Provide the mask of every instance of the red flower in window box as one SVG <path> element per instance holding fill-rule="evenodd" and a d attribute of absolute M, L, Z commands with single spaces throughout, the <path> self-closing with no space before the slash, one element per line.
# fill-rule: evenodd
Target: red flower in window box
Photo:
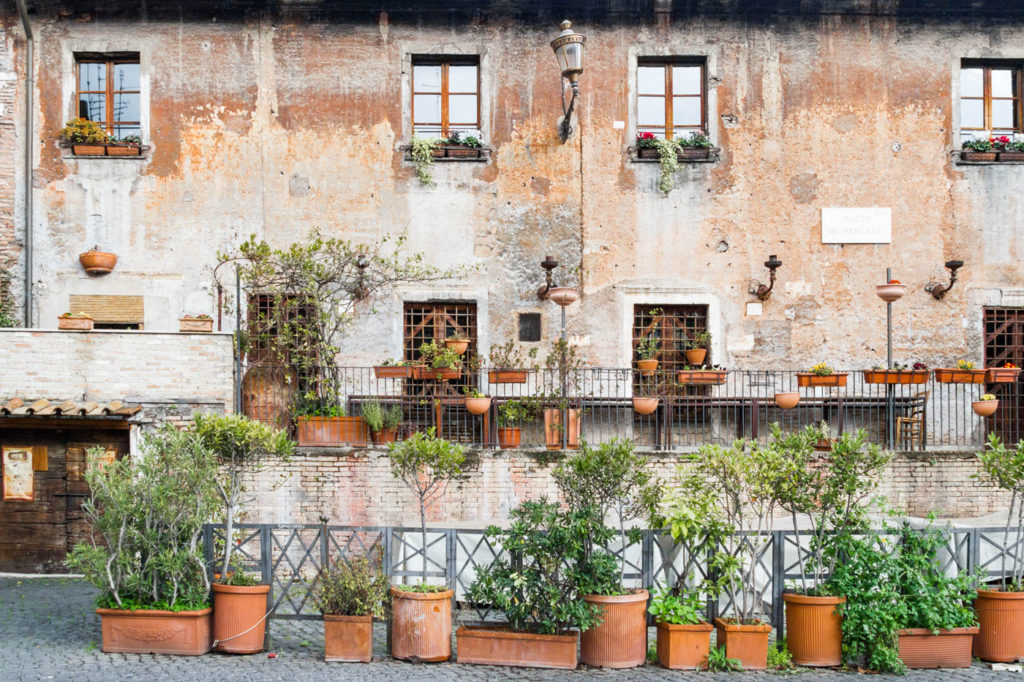
<path fill-rule="evenodd" d="M 654 148 L 656 145 L 656 136 L 651 132 L 642 132 L 637 135 L 637 149 Z"/>

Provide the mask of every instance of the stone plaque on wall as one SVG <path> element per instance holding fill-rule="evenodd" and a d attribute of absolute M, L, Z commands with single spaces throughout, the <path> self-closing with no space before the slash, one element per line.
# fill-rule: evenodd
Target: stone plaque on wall
<path fill-rule="evenodd" d="M 891 208 L 885 207 L 843 208 L 823 207 L 821 216 L 822 234 L 822 243 L 857 244 L 889 244 L 892 239 L 892 223 Z"/>

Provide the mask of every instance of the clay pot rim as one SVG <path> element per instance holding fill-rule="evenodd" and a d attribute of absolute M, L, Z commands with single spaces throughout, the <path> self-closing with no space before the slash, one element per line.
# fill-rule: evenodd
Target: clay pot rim
<path fill-rule="evenodd" d="M 1015 600 L 1024 601 L 1024 592 L 1005 591 L 1000 588 L 994 589 L 990 589 L 976 588 L 978 598 L 1013 601 Z"/>
<path fill-rule="evenodd" d="M 476 637 L 493 638 L 506 638 L 511 636 L 515 639 L 568 642 L 576 642 L 579 638 L 579 632 L 568 634 L 544 634 L 526 631 L 518 631 L 511 628 L 484 626 L 473 626 L 461 625 L 456 631 L 457 638 L 462 633 L 471 634 Z"/>
<path fill-rule="evenodd" d="M 227 585 L 222 583 L 212 582 L 211 589 L 215 592 L 234 594 L 265 594 L 270 592 L 270 585 L 264 584 L 249 586 L 245 586 Z"/>
<path fill-rule="evenodd" d="M 592 603 L 607 603 L 618 604 L 635 603 L 648 600 L 649 592 L 645 589 L 635 589 L 624 595 L 609 595 L 587 594 L 582 596 L 584 601 Z"/>
<path fill-rule="evenodd" d="M 323 614 L 323 618 L 325 621 L 338 622 L 352 622 L 365 623 L 373 621 L 373 615 L 357 616 L 327 614 Z"/>
<path fill-rule="evenodd" d="M 212 613 L 213 609 L 212 606 L 200 610 L 178 611 L 173 611 L 158 609 L 139 609 L 135 610 L 127 609 L 103 608 L 96 608 L 95 613 L 100 616 L 111 615 L 129 615 L 143 617 L 155 617 L 178 616 L 189 618 L 198 618 Z"/>
<path fill-rule="evenodd" d="M 751 624 L 726 623 L 722 618 L 715 617 L 714 622 L 717 627 L 721 627 L 728 631 L 751 632 L 769 632 L 773 629 L 771 625 L 763 623 Z"/>
<path fill-rule="evenodd" d="M 79 254 L 79 258 L 86 257 L 112 257 L 116 258 L 116 254 L 111 252 L 106 252 L 95 250 L 90 250 Z"/>
<path fill-rule="evenodd" d="M 668 623 L 660 620 L 656 620 L 656 628 L 672 631 L 695 632 L 710 632 L 716 627 L 709 622 L 703 621 L 697 624 L 680 624 Z"/>
<path fill-rule="evenodd" d="M 784 602 L 789 603 L 811 605 L 834 605 L 846 602 L 846 596 L 817 596 L 788 592 L 783 592 L 782 596 Z"/>
<path fill-rule="evenodd" d="M 980 626 L 974 626 L 970 627 L 963 627 L 947 629 L 940 629 L 936 636 L 947 635 L 960 635 L 977 634 L 980 630 Z M 932 630 L 927 628 L 905 628 L 897 630 L 897 635 L 916 636 L 926 635 L 933 636 Z"/>
<path fill-rule="evenodd" d="M 439 601 L 452 598 L 454 591 L 449 589 L 439 592 L 416 592 L 403 590 L 396 586 L 391 586 L 390 591 L 392 596 L 398 598 L 412 600 Z"/>

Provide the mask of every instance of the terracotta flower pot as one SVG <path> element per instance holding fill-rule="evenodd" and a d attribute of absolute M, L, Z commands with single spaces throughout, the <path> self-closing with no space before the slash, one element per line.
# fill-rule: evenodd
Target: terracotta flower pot
<path fill-rule="evenodd" d="M 72 145 L 72 151 L 75 156 L 106 156 L 107 146 L 101 143 L 76 143 Z"/>
<path fill-rule="evenodd" d="M 515 427 L 502 427 L 497 429 L 499 447 L 504 449 L 519 448 L 521 441 L 521 428 Z"/>
<path fill-rule="evenodd" d="M 887 303 L 893 302 L 901 298 L 905 294 L 906 286 L 907 285 L 887 283 L 888 284 L 876 285 L 876 292 L 877 296 Z"/>
<path fill-rule="evenodd" d="M 58 330 L 92 330 L 94 327 L 94 320 L 90 317 L 83 317 L 79 316 L 71 317 L 60 316 L 58 319 Z"/>
<path fill-rule="evenodd" d="M 656 370 L 659 363 L 658 359 L 642 359 L 637 361 L 637 366 L 641 375 L 646 376 L 652 376 Z"/>
<path fill-rule="evenodd" d="M 372 640 L 373 620 L 372 616 L 345 616 L 324 614 L 325 661 L 356 662 L 371 662 L 373 653 Z"/>
<path fill-rule="evenodd" d="M 835 373 L 827 375 L 818 375 L 808 372 L 797 372 L 797 382 L 799 387 L 845 387 L 847 384 L 847 373 Z"/>
<path fill-rule="evenodd" d="M 710 644 L 710 633 L 714 627 L 709 623 L 701 623 L 693 625 L 682 625 L 659 622 L 657 624 L 657 648 L 658 662 L 662 667 L 670 669 L 694 669 L 703 666 L 709 654 Z"/>
<path fill-rule="evenodd" d="M 101 618 L 102 642 L 102 651 L 106 653 L 122 653 L 190 655 L 202 655 L 211 649 L 211 608 L 195 611 L 174 612 L 162 610 L 140 610 L 134 611 L 100 608 L 95 611 Z"/>
<path fill-rule="evenodd" d="M 413 366 L 382 366 L 374 366 L 375 377 L 379 379 L 388 378 L 393 378 L 398 379 L 407 378 L 412 375 Z"/>
<path fill-rule="evenodd" d="M 688 364 L 693 365 L 699 365 L 703 364 L 708 350 L 702 348 L 685 350 L 684 355 Z"/>
<path fill-rule="evenodd" d="M 561 425 L 562 417 L 562 409 L 549 408 L 543 410 L 544 418 L 546 448 L 555 450 L 561 449 L 563 436 Z M 578 449 L 580 440 L 581 422 L 580 409 L 567 409 L 566 444 L 567 449 Z"/>
<path fill-rule="evenodd" d="M 677 373 L 677 381 L 681 384 L 718 385 L 726 383 L 727 371 L 723 370 L 682 370 Z"/>
<path fill-rule="evenodd" d="M 458 663 L 523 667 L 574 669 L 578 666 L 577 655 L 578 635 L 574 633 L 567 635 L 546 635 L 524 632 L 518 632 L 504 628 L 471 627 L 463 626 L 456 631 Z"/>
<path fill-rule="evenodd" d="M 974 369 L 942 368 L 936 368 L 934 371 L 935 380 L 941 383 L 984 383 L 986 376 L 986 370 Z"/>
<path fill-rule="evenodd" d="M 82 266 L 88 274 L 95 275 L 107 274 L 113 270 L 117 262 L 117 258 L 116 254 L 93 250 L 79 254 L 79 259 Z"/>
<path fill-rule="evenodd" d="M 263 651 L 267 616 L 267 596 L 270 590 L 270 585 L 238 586 L 213 583 L 213 637 L 216 642 L 215 650 L 228 653 L 249 654 Z"/>
<path fill-rule="evenodd" d="M 678 152 L 678 158 L 682 160 L 707 159 L 710 157 L 711 149 L 707 147 L 700 147 L 690 146 L 680 148 Z"/>
<path fill-rule="evenodd" d="M 504 369 L 495 369 L 488 372 L 488 379 L 490 383 L 498 384 L 509 383 L 526 383 L 528 373 L 526 370 Z"/>
<path fill-rule="evenodd" d="M 1012 383 L 1016 382 L 1021 370 L 1018 368 L 990 368 L 986 370 L 986 382 L 991 383 Z"/>
<path fill-rule="evenodd" d="M 972 401 L 972 410 L 978 415 L 982 417 L 990 417 L 997 411 L 999 404 L 999 400 L 988 400 L 986 401 L 980 400 L 978 401 Z"/>
<path fill-rule="evenodd" d="M 381 445 L 397 441 L 396 440 L 397 434 L 397 429 L 393 428 L 389 429 L 385 429 L 375 432 L 371 432 L 371 440 L 374 445 Z"/>
<path fill-rule="evenodd" d="M 188 333 L 212 333 L 213 329 L 213 320 L 204 318 L 179 318 L 179 332 Z"/>
<path fill-rule="evenodd" d="M 767 655 L 770 634 L 772 629 L 770 625 L 760 623 L 754 624 L 743 624 L 731 623 L 719 618 L 715 618 L 716 632 L 716 642 L 718 646 L 725 645 L 727 657 L 739 660 L 744 670 L 764 670 L 767 666 Z"/>
<path fill-rule="evenodd" d="M 797 406 L 800 398 L 800 394 L 796 392 L 779 392 L 774 395 L 774 401 L 777 406 L 782 409 L 791 409 Z"/>
<path fill-rule="evenodd" d="M 406 592 L 392 586 L 391 654 L 395 658 L 423 662 L 447 661 L 451 656 L 451 630 L 452 626 L 451 603 L 453 594 L 451 590 L 429 593 Z"/>
<path fill-rule="evenodd" d="M 892 369 L 888 370 L 863 370 L 864 382 L 870 384 L 899 384 L 903 385 L 916 384 L 922 384 L 927 382 L 929 375 L 929 370 L 909 370 Z"/>
<path fill-rule="evenodd" d="M 810 596 L 788 593 L 784 593 L 786 632 L 786 643 L 794 662 L 799 665 L 816 667 L 835 666 L 842 664 L 842 616 L 836 612 L 837 605 L 845 603 L 845 597 L 825 596 Z"/>
<path fill-rule="evenodd" d="M 356 447 L 365 447 L 367 443 L 367 429 L 365 423 L 361 417 L 333 417 L 305 416 L 299 418 L 296 423 L 296 431 L 297 441 L 300 446 L 311 446 L 322 445 L 327 446 L 350 445 Z"/>
<path fill-rule="evenodd" d="M 490 409 L 491 401 L 491 397 L 466 397 L 466 407 L 467 411 L 474 415 L 481 415 L 485 413 Z"/>
<path fill-rule="evenodd" d="M 121 143 L 119 144 L 109 144 L 106 150 L 108 156 L 137 156 L 141 155 L 141 147 L 136 144 L 127 144 Z"/>
<path fill-rule="evenodd" d="M 586 665 L 609 668 L 628 668 L 644 665 L 647 651 L 647 627 L 646 614 L 648 591 L 641 589 L 626 595 L 607 596 L 601 595 L 583 595 L 585 603 L 596 605 L 603 610 L 603 622 L 598 627 L 582 632 L 580 636 L 580 660 Z"/>
<path fill-rule="evenodd" d="M 973 637 L 979 631 L 978 627 L 941 630 L 936 636 L 930 629 L 922 628 L 902 629 L 897 631 L 899 656 L 908 668 L 970 668 Z"/>
<path fill-rule="evenodd" d="M 445 341 L 446 347 L 458 355 L 462 355 L 467 351 L 469 344 L 468 340 L 449 339 Z"/>
<path fill-rule="evenodd" d="M 659 404 L 660 400 L 659 398 L 642 397 L 634 397 L 632 400 L 634 410 L 641 415 L 649 415 L 655 412 Z"/>
<path fill-rule="evenodd" d="M 433 368 L 425 366 L 417 366 L 413 368 L 413 378 L 421 380 L 426 380 L 445 381 L 457 379 L 461 377 L 461 369 L 455 368 Z"/>
<path fill-rule="evenodd" d="M 1013 662 L 1024 656 L 1024 592 L 1009 592 L 979 589 L 974 604 L 974 608 L 979 624 L 979 633 L 974 637 L 973 654 L 986 661 L 1005 662 Z"/>

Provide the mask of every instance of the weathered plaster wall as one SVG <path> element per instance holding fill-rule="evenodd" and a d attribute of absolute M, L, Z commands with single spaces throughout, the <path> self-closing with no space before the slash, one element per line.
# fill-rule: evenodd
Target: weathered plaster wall
<path fill-rule="evenodd" d="M 288 463 L 269 467 L 249 483 L 257 501 L 246 520 L 261 523 L 319 523 L 319 516 L 327 516 L 334 525 L 419 525 L 418 503 L 413 493 L 391 475 L 386 452 L 369 450 L 300 453 Z M 429 507 L 427 520 L 430 524 L 476 528 L 507 521 L 510 510 L 523 501 L 559 497 L 551 472 L 558 463 L 540 459 L 551 456 L 545 451 L 470 451 L 461 477 L 450 484 L 445 494 Z M 971 453 L 921 453 L 899 453 L 882 476 L 879 491 L 893 508 L 912 516 L 925 516 L 931 511 L 944 518 L 980 517 L 1005 509 L 1008 495 L 971 477 L 979 470 L 976 457 Z M 684 457 L 662 453 L 648 453 L 650 467 L 658 480 L 669 480 Z"/>
<path fill-rule="evenodd" d="M 556 275 L 583 283 L 584 299 L 569 309 L 572 331 L 585 340 L 591 362 L 620 366 L 629 362 L 627 332 L 633 304 L 707 303 L 717 360 L 733 367 L 800 367 L 824 360 L 839 366 L 870 366 L 884 356 L 884 307 L 872 294 L 888 264 L 910 291 L 896 306 L 895 358 L 937 363 L 959 357 L 982 358 L 981 307 L 1024 303 L 1020 191 L 1024 166 L 954 166 L 957 79 L 961 57 L 1024 58 L 1024 40 L 1016 22 L 825 15 L 761 19 L 679 16 L 659 27 L 652 14 L 632 24 L 577 25 L 589 41 L 576 134 L 564 145 L 557 139 L 558 79 L 548 43 L 555 29 L 488 16 L 447 26 L 387 19 L 354 23 L 276 19 L 253 12 L 229 22 L 193 19 L 123 22 L 91 16 L 40 13 L 34 20 L 39 35 L 36 151 L 37 319 L 46 326 L 74 294 L 145 294 L 147 330 L 172 330 L 180 313 L 215 313 L 211 272 L 217 256 L 253 232 L 283 246 L 315 226 L 359 240 L 402 233 L 436 265 L 469 264 L 479 268 L 462 282 L 396 293 L 364 318 L 346 348 L 346 363 L 364 364 L 399 352 L 401 300 L 456 297 L 478 301 L 482 349 L 514 332 L 514 311 L 543 311 L 546 341 L 558 332 L 558 308 L 536 301 L 540 260 L 549 253 L 563 263 Z M 635 59 L 643 55 L 704 55 L 708 65 L 710 134 L 723 151 L 721 162 L 683 168 L 669 197 L 656 191 L 657 165 L 630 162 L 625 149 L 632 142 Z M 410 54 L 479 54 L 484 78 L 484 139 L 495 150 L 488 163 L 435 163 L 433 189 L 419 184 L 398 148 L 408 141 L 408 87 Z M 75 51 L 139 51 L 144 79 L 144 136 L 152 151 L 141 161 L 70 159 L 55 138 L 72 111 Z M 828 206 L 892 206 L 895 238 L 889 246 L 821 245 L 820 208 Z M 776 290 L 760 318 L 744 316 L 751 278 L 766 279 L 763 262 L 771 252 L 783 259 Z M 99 280 L 83 275 L 76 254 L 97 243 L 120 256 L 116 272 Z M 0 73 L 20 73 L 23 42 L 10 14 L 4 17 Z M 945 279 L 944 260 L 965 259 L 958 286 L 940 303 L 922 291 L 927 281 Z M 19 249 L 0 191 L 0 255 Z M 0 137 L 12 121 L 0 110 Z"/>

